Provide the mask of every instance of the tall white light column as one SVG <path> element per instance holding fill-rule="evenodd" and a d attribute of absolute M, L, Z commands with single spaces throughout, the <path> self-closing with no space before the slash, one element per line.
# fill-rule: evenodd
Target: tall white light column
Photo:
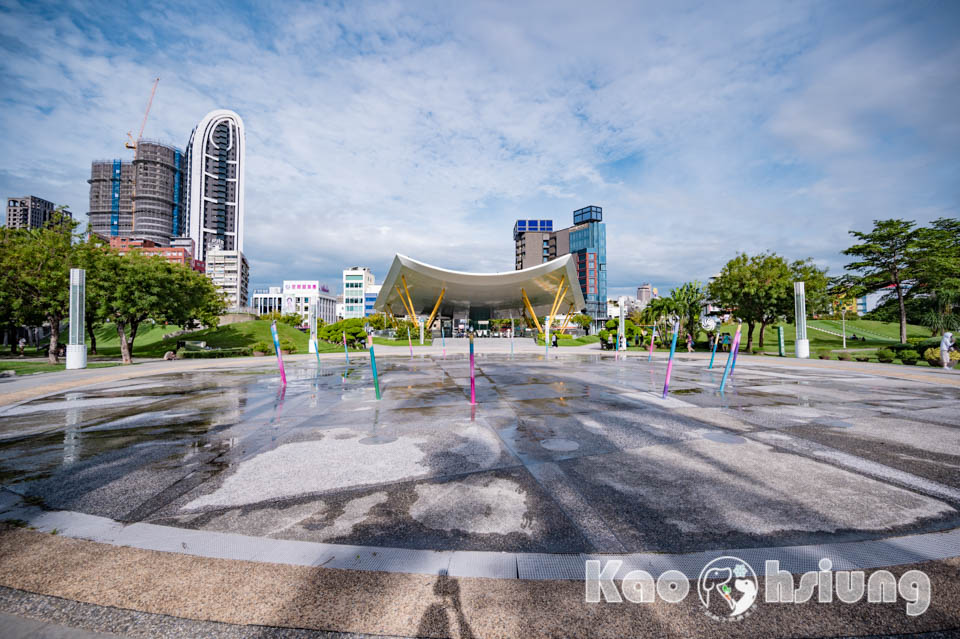
<path fill-rule="evenodd" d="M 84 369 L 87 364 L 84 321 L 85 317 L 85 269 L 70 269 L 70 278 L 69 337 L 67 349 L 66 369 Z"/>
<path fill-rule="evenodd" d="M 796 358 L 809 358 L 809 342 L 807 338 L 806 323 L 805 296 L 805 286 L 804 282 L 795 282 L 794 286 L 795 292 L 795 325 L 796 329 L 795 346 Z"/>
<path fill-rule="evenodd" d="M 310 337 L 308 347 L 308 353 L 315 353 L 317 348 L 317 311 L 318 301 L 315 297 L 311 303 L 310 302 L 308 313 L 308 324 Z"/>

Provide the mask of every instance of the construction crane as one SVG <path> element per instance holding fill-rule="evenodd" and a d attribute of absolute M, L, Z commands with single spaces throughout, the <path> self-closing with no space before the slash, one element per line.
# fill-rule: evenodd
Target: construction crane
<path fill-rule="evenodd" d="M 132 150 L 136 149 L 138 143 L 142 137 L 155 94 L 160 79 L 158 76 L 153 84 L 143 120 L 137 137 L 135 140 L 132 136 L 132 132 L 127 132 L 128 140 L 125 144 L 125 147 Z"/>

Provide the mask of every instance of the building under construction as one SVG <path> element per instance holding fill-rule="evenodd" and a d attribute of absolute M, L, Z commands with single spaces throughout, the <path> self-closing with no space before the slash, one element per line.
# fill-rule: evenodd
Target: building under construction
<path fill-rule="evenodd" d="M 130 162 L 121 160 L 94 161 L 91 168 L 89 217 L 90 231 L 104 237 L 130 237 L 152 241 L 159 246 L 169 246 L 172 238 L 182 236 L 184 231 L 183 153 L 180 149 L 154 141 L 140 140 L 136 144 L 134 161 Z"/>

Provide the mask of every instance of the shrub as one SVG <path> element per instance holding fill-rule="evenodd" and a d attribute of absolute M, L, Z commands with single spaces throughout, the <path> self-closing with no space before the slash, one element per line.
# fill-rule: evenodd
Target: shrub
<path fill-rule="evenodd" d="M 817 352 L 818 359 L 827 360 L 831 359 L 831 354 L 829 350 L 821 350 Z"/>
<path fill-rule="evenodd" d="M 907 350 L 902 350 L 899 354 L 900 360 L 906 365 L 914 365 L 920 359 L 920 355 L 915 350 L 909 349 Z"/>
<path fill-rule="evenodd" d="M 857 355 L 856 357 L 855 355 L 855 360 L 859 362 L 869 362 L 871 358 L 869 355 Z"/>
<path fill-rule="evenodd" d="M 940 350 L 938 346 L 926 349 L 923 354 L 923 358 L 932 366 L 942 366 L 940 358 Z M 956 351 L 950 351 L 950 361 L 951 365 L 956 365 L 957 362 L 960 362 L 960 352 Z"/>
<path fill-rule="evenodd" d="M 182 349 L 177 352 L 177 359 L 205 359 L 235 357 L 248 356 L 253 352 L 248 348 L 229 348 L 227 349 L 195 350 L 188 350 Z"/>
<path fill-rule="evenodd" d="M 885 348 L 877 351 L 876 356 L 879 361 L 883 363 L 889 363 L 893 362 L 896 356 L 894 352 L 889 349 Z"/>
<path fill-rule="evenodd" d="M 268 353 L 273 352 L 274 348 L 273 344 L 265 341 L 257 341 L 250 349 L 254 352 L 259 352 Z"/>
<path fill-rule="evenodd" d="M 280 340 L 280 347 L 282 351 L 286 351 L 290 353 L 296 353 L 296 345 L 287 339 L 284 338 Z"/>
<path fill-rule="evenodd" d="M 852 357 L 851 353 L 847 352 L 842 352 L 838 354 L 838 359 L 839 359 L 843 361 L 851 361 Z"/>

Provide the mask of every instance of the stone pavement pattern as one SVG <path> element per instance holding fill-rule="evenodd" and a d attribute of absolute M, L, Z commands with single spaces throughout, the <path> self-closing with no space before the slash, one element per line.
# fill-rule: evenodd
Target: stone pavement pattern
<path fill-rule="evenodd" d="M 681 358 L 674 370 L 671 399 L 661 400 L 664 362 L 564 353 L 558 360 L 529 355 L 480 355 L 477 370 L 478 406 L 469 406 L 468 361 L 461 355 L 382 358 L 383 401 L 375 401 L 366 356 L 353 354 L 351 367 L 327 357 L 320 366 L 304 357 L 291 364 L 285 391 L 266 362 L 209 365 L 56 394 L 0 410 L 0 482 L 38 505 L 117 519 L 274 538 L 407 548 L 559 553 L 677 552 L 860 540 L 955 528 L 960 504 L 960 387 L 881 377 L 851 370 L 776 366 L 744 357 L 724 398 L 715 394 L 721 370 L 707 371 L 701 358 Z"/>

